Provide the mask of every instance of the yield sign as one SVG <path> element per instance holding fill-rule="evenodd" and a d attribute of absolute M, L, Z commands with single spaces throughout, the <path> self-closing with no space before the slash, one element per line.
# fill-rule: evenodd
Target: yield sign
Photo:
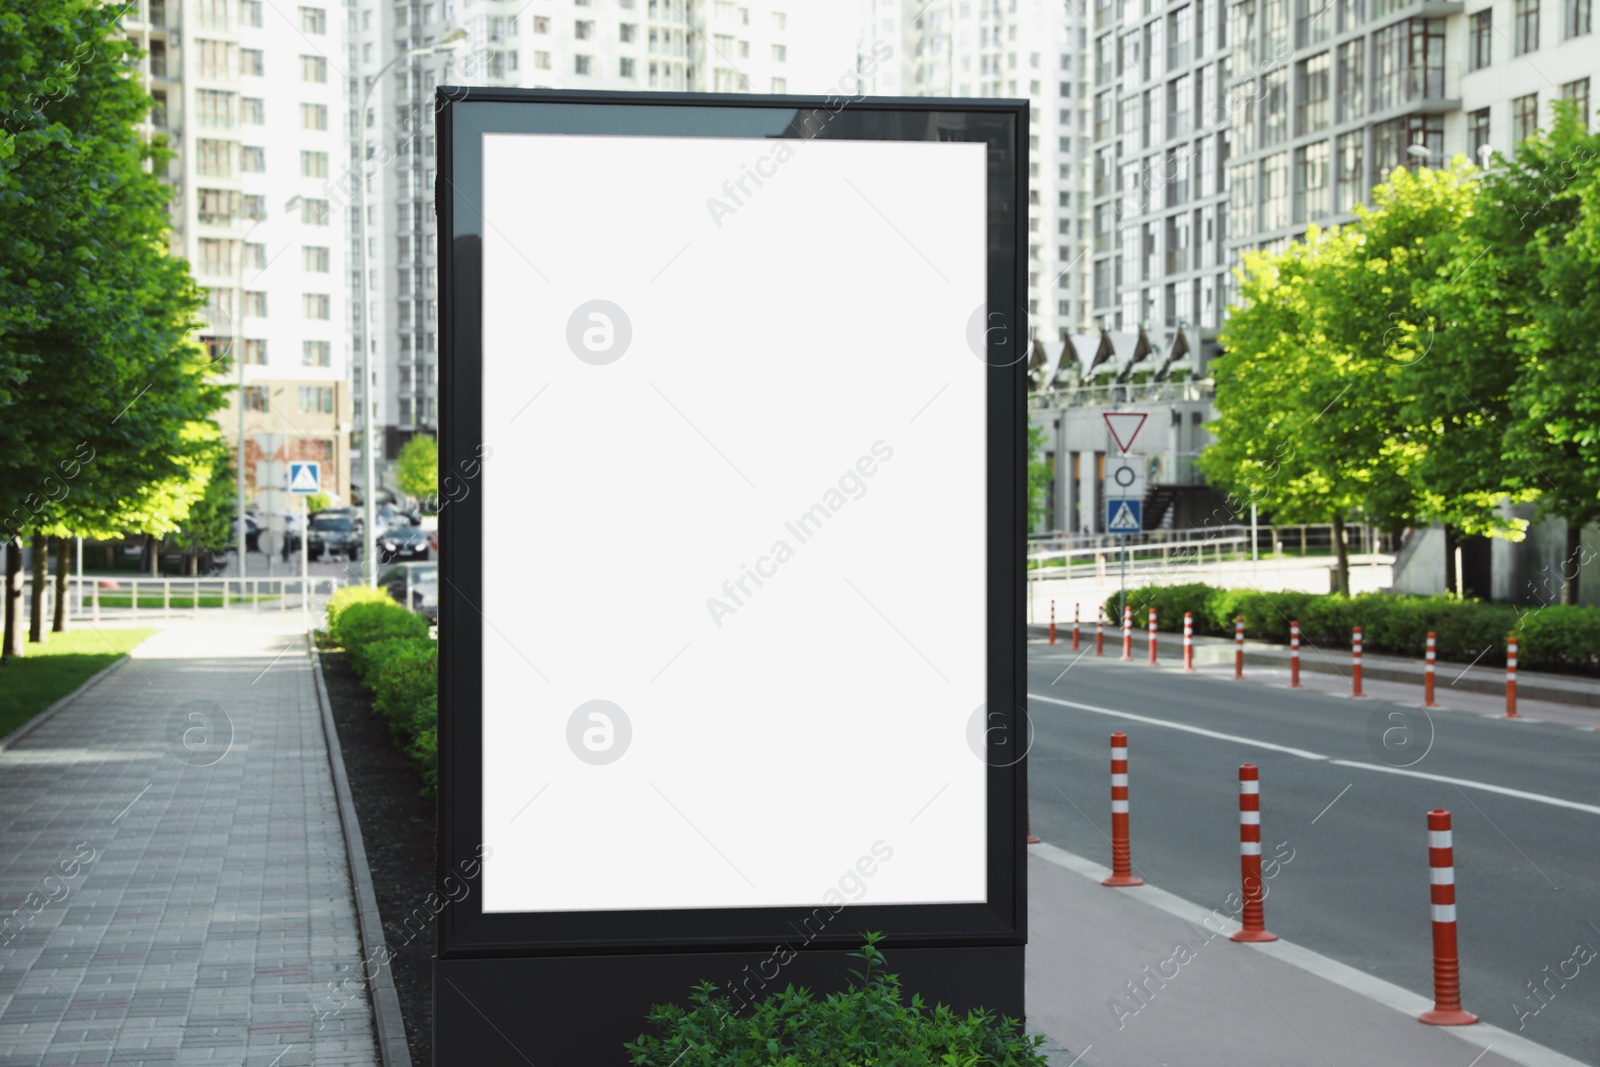
<path fill-rule="evenodd" d="M 1121 453 L 1126 454 L 1148 417 L 1146 413 L 1104 413 L 1103 417 Z"/>

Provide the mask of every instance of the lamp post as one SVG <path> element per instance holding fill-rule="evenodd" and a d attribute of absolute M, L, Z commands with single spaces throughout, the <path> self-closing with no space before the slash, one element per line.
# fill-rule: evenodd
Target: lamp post
<path fill-rule="evenodd" d="M 239 577 L 245 577 L 248 542 L 245 512 L 245 420 L 246 410 L 244 340 L 243 322 L 245 306 L 245 260 L 250 238 L 258 227 L 267 220 L 263 217 L 255 220 L 246 230 L 240 244 L 238 275 L 238 298 L 234 315 L 233 353 L 238 365 L 238 422 L 236 480 L 236 522 L 235 545 L 238 557 Z M 302 202 L 302 196 L 296 195 L 285 202 L 284 211 L 288 212 Z"/>
<path fill-rule="evenodd" d="M 450 51 L 469 36 L 465 29 L 455 29 L 446 33 L 431 45 L 411 49 L 396 55 L 364 84 L 357 117 L 360 132 L 356 180 L 359 217 L 359 236 L 357 294 L 360 334 L 361 416 L 360 420 L 363 461 L 363 524 L 362 566 L 365 584 L 375 587 L 377 575 L 376 561 L 375 498 L 376 493 L 375 454 L 372 420 L 372 398 L 370 315 L 368 289 L 369 261 L 369 229 L 366 190 L 368 153 L 367 108 L 374 89 L 384 76 L 404 59 Z"/>

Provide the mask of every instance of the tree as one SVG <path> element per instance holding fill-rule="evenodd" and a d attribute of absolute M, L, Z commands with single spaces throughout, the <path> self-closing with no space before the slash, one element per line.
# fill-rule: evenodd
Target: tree
<path fill-rule="evenodd" d="M 1048 501 L 1048 492 L 1053 476 L 1050 464 L 1044 454 L 1047 437 L 1043 428 L 1030 424 L 1028 432 L 1029 448 L 1027 470 L 1028 496 L 1027 529 L 1032 530 L 1040 528 L 1049 520 Z"/>
<path fill-rule="evenodd" d="M 432 501 L 438 493 L 438 449 L 434 438 L 419 434 L 410 439 L 399 451 L 396 463 L 396 477 L 402 491 L 424 502 Z"/>

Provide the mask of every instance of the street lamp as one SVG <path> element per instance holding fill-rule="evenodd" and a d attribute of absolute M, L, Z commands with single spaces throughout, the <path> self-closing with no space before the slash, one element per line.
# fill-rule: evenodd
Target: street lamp
<path fill-rule="evenodd" d="M 469 37 L 466 30 L 458 28 L 446 33 L 431 45 L 410 49 L 395 56 L 367 81 L 363 89 L 357 119 L 360 130 L 358 164 L 356 179 L 359 217 L 359 263 L 357 295 L 360 330 L 361 417 L 360 421 L 363 458 L 363 507 L 364 525 L 362 559 L 365 584 L 375 587 L 377 578 L 376 555 L 375 505 L 376 487 L 374 438 L 372 422 L 370 309 L 368 296 L 369 246 L 366 182 L 368 154 L 367 109 L 373 90 L 386 74 L 404 59 L 450 51 Z"/>
<path fill-rule="evenodd" d="M 238 272 L 238 299 L 235 308 L 233 349 L 238 368 L 238 424 L 236 478 L 236 525 L 235 543 L 239 567 L 239 578 L 245 577 L 248 542 L 245 513 L 245 422 L 246 408 L 243 322 L 245 302 L 245 258 L 250 238 L 256 229 L 266 220 L 264 216 L 257 219 L 247 228 L 241 241 Z M 302 203 L 303 198 L 297 194 L 284 203 L 285 213 Z"/>

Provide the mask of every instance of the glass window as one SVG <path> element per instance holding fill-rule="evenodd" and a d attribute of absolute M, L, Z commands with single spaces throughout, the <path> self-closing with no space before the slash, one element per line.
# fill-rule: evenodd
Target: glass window
<path fill-rule="evenodd" d="M 268 294 L 263 291 L 246 291 L 244 302 L 244 316 L 249 317 L 263 318 L 268 316 Z"/>
<path fill-rule="evenodd" d="M 1255 80 L 1232 87 L 1229 93 L 1230 97 L 1229 116 L 1237 142 L 1236 147 L 1239 154 L 1244 155 L 1253 152 L 1256 146 L 1256 110 L 1257 94 Z"/>
<path fill-rule="evenodd" d="M 1193 33 L 1193 9 L 1187 5 L 1168 15 L 1167 28 L 1168 68 L 1173 69 L 1186 65 L 1190 59 L 1190 44 Z"/>
<path fill-rule="evenodd" d="M 1340 31 L 1352 31 L 1361 25 L 1365 17 L 1364 0 L 1338 0 L 1338 26 Z"/>
<path fill-rule="evenodd" d="M 244 386 L 244 407 L 246 411 L 263 413 L 269 410 L 268 391 L 267 386 Z"/>
<path fill-rule="evenodd" d="M 1573 102 L 1586 131 L 1589 127 L 1590 115 L 1590 79 L 1586 77 L 1564 84 L 1561 90 L 1562 98 Z"/>
<path fill-rule="evenodd" d="M 1295 0 L 1295 43 L 1297 48 L 1310 47 L 1325 41 L 1331 36 L 1333 19 L 1331 4 L 1324 0 Z"/>
<path fill-rule="evenodd" d="M 326 341 L 304 341 L 302 348 L 302 365 L 312 367 L 326 367 L 331 366 L 331 344 Z"/>
<path fill-rule="evenodd" d="M 1513 0 L 1514 37 L 1513 42 L 1513 55 L 1522 55 L 1537 50 L 1539 43 L 1539 0 Z"/>
<path fill-rule="evenodd" d="M 302 103 L 300 107 L 303 128 L 309 130 L 328 130 L 328 107 L 322 104 Z"/>
<path fill-rule="evenodd" d="M 301 55 L 300 60 L 303 82 L 327 83 L 327 61 L 325 57 Z"/>
<path fill-rule="evenodd" d="M 1230 237 L 1249 237 L 1255 233 L 1259 195 L 1255 180 L 1254 164 L 1246 163 L 1230 167 L 1230 212 L 1232 227 Z"/>
<path fill-rule="evenodd" d="M 1295 153 L 1294 223 L 1298 224 L 1321 219 L 1327 216 L 1329 209 L 1329 182 L 1330 142 L 1318 141 L 1299 149 Z"/>
<path fill-rule="evenodd" d="M 244 124 L 259 125 L 264 125 L 265 121 L 264 114 L 264 100 L 260 98 L 252 98 L 246 97 L 241 99 L 241 120 Z"/>
<path fill-rule="evenodd" d="M 1268 73 L 1262 80 L 1264 97 L 1263 112 L 1262 146 L 1269 146 L 1283 143 L 1288 137 L 1289 119 L 1288 82 L 1290 68 L 1284 67 Z"/>
<path fill-rule="evenodd" d="M 262 28 L 264 24 L 262 0 L 240 0 L 241 18 L 243 25 L 255 28 Z"/>
<path fill-rule="evenodd" d="M 1468 114 L 1468 148 L 1472 160 L 1480 166 L 1487 165 L 1485 148 L 1489 146 L 1490 138 L 1490 108 L 1484 108 Z"/>
<path fill-rule="evenodd" d="M 1339 136 L 1337 140 L 1337 165 L 1335 211 L 1342 214 L 1347 214 L 1353 211 L 1354 206 L 1362 202 L 1365 196 L 1363 154 L 1363 132 L 1359 130 Z"/>
<path fill-rule="evenodd" d="M 259 49 L 241 49 L 239 53 L 240 57 L 240 74 L 247 76 L 264 76 L 264 52 Z"/>
<path fill-rule="evenodd" d="M 1290 35 L 1289 0 L 1265 0 L 1264 13 L 1263 52 L 1262 58 L 1266 60 L 1281 60 L 1291 54 Z"/>
<path fill-rule="evenodd" d="M 327 152 L 307 151 L 300 152 L 302 177 L 328 177 L 329 157 Z"/>
<path fill-rule="evenodd" d="M 326 273 L 331 270 L 331 249 L 325 246 L 303 246 L 303 269 L 309 272 Z"/>
<path fill-rule="evenodd" d="M 1469 34 L 1469 70 L 1477 70 L 1488 66 L 1492 62 L 1493 14 L 1492 9 L 1488 8 L 1471 15 Z"/>
<path fill-rule="evenodd" d="M 245 364 L 264 365 L 268 362 L 267 355 L 267 339 L 251 339 L 247 338 L 244 342 L 243 353 L 243 360 Z"/>
<path fill-rule="evenodd" d="M 1262 161 L 1261 184 L 1262 217 L 1261 226 L 1263 230 L 1279 229 L 1290 225 L 1289 208 L 1289 154 L 1281 152 L 1267 157 Z"/>
<path fill-rule="evenodd" d="M 325 34 L 327 21 L 325 9 L 312 7 L 300 7 L 299 11 L 301 31 L 308 34 Z"/>
<path fill-rule="evenodd" d="M 231 129 L 235 126 L 234 111 L 235 95 L 230 92 L 200 89 L 196 93 L 197 124 L 209 128 Z"/>
<path fill-rule="evenodd" d="M 1259 46 L 1256 4 L 1255 0 L 1243 0 L 1232 8 L 1232 30 L 1231 35 L 1235 51 L 1242 56 L 1247 64 L 1255 58 Z"/>
<path fill-rule="evenodd" d="M 1381 112 L 1401 103 L 1404 77 L 1408 28 L 1404 22 L 1385 27 L 1373 34 L 1372 93 L 1372 111 Z"/>
<path fill-rule="evenodd" d="M 1365 113 L 1364 100 L 1364 40 L 1357 39 L 1338 47 L 1337 80 L 1338 104 L 1336 122 L 1347 122 L 1360 117 Z"/>
<path fill-rule="evenodd" d="M 1295 130 L 1296 136 L 1319 132 L 1326 128 L 1330 120 L 1331 56 L 1325 52 L 1297 65 L 1296 72 L 1296 95 L 1299 102 Z"/>
<path fill-rule="evenodd" d="M 264 147 L 256 146 L 241 146 L 240 150 L 241 164 L 241 170 L 245 173 L 264 173 L 265 167 Z"/>
<path fill-rule="evenodd" d="M 1563 35 L 1564 39 L 1592 33 L 1592 0 L 1564 0 Z"/>
<path fill-rule="evenodd" d="M 299 386 L 298 391 L 298 410 L 302 413 L 314 413 L 333 414 L 333 388 L 328 386 Z"/>
<path fill-rule="evenodd" d="M 316 320 L 328 320 L 331 315 L 331 299 L 328 294 L 312 293 L 304 293 L 303 298 L 304 318 Z"/>
<path fill-rule="evenodd" d="M 1533 135 L 1537 128 L 1538 112 L 1538 93 L 1532 93 L 1515 99 L 1511 102 L 1512 110 L 1512 139 L 1514 145 Z"/>

